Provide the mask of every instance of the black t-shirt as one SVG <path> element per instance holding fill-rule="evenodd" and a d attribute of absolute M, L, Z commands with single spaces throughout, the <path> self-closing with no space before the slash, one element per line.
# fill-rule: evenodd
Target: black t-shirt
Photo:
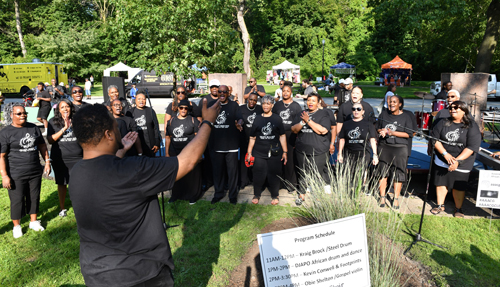
<path fill-rule="evenodd" d="M 179 154 L 186 145 L 195 137 L 195 133 L 198 133 L 199 122 L 196 118 L 188 115 L 185 119 L 179 119 L 178 117 L 174 117 L 168 122 L 166 134 L 168 136 L 170 136 L 170 150 L 175 152 L 169 156 L 174 156 Z"/>
<path fill-rule="evenodd" d="M 285 130 L 280 116 L 273 114 L 269 117 L 263 117 L 262 114 L 258 114 L 256 117 L 251 129 L 250 136 L 256 137 L 256 139 L 252 152 L 253 157 L 265 158 L 269 158 L 271 154 L 270 153 L 270 147 L 278 147 L 280 151 L 279 153 L 280 157 L 281 155 L 282 148 L 279 141 L 279 136 L 285 134 Z"/>
<path fill-rule="evenodd" d="M 351 119 L 352 119 L 352 111 L 353 105 L 352 101 L 347 101 L 340 106 L 337 118 L 337 122 L 339 123 L 343 123 Z M 362 100 L 360 102 L 364 110 L 364 113 L 363 118 L 367 119 L 369 121 L 370 116 L 374 116 L 374 111 L 370 104 Z"/>
<path fill-rule="evenodd" d="M 441 110 L 436 114 L 436 115 L 433 120 L 431 127 L 431 129 L 435 127 L 440 121 L 448 118 L 451 117 L 451 114 L 450 114 L 448 109 L 446 108 Z"/>
<path fill-rule="evenodd" d="M 414 113 L 408 110 L 403 109 L 403 112 L 408 114 L 408 116 L 411 120 L 412 124 L 411 129 L 415 131 L 418 129 L 417 122 L 416 118 Z M 413 137 L 410 137 L 408 140 L 408 158 L 411 154 L 412 148 Z M 413 135 L 413 132 L 412 133 Z"/>
<path fill-rule="evenodd" d="M 250 110 L 246 104 L 239 106 L 240 112 L 244 122 L 244 126 L 243 126 L 247 142 L 250 135 L 250 131 L 256 115 L 264 113 L 263 112 L 262 108 L 260 105 L 256 105 L 253 110 Z"/>
<path fill-rule="evenodd" d="M 345 149 L 352 151 L 357 151 L 368 150 L 371 148 L 370 143 L 370 138 L 377 138 L 377 134 L 374 126 L 370 121 L 369 123 L 365 118 L 357 122 L 353 120 L 350 120 L 344 123 L 339 133 L 339 138 L 343 138 L 345 141 Z"/>
<path fill-rule="evenodd" d="M 321 135 L 316 133 L 306 124 L 300 131 L 297 136 L 296 147 L 296 152 L 305 152 L 308 156 L 313 154 L 318 155 L 325 153 L 329 150 L 330 142 L 330 133 L 326 133 L 325 135 Z M 331 121 L 328 112 L 319 108 L 315 113 L 309 116 L 311 120 L 320 125 L 324 127 L 329 131 L 331 127 Z"/>
<path fill-rule="evenodd" d="M 201 109 L 202 105 L 202 102 L 200 102 L 201 104 L 200 106 L 196 105 L 197 104 L 190 101 L 189 101 L 191 105 L 191 110 L 188 114 L 194 117 L 201 117 L 202 115 Z M 170 103 L 165 110 L 166 114 L 168 114 L 173 117 L 177 116 L 178 114 L 178 112 L 173 112 L 172 108 L 173 104 L 174 103 Z"/>
<path fill-rule="evenodd" d="M 443 146 L 449 154 L 455 157 L 459 156 L 466 147 L 474 152 L 471 156 L 464 160 L 463 164 L 459 164 L 458 169 L 463 170 L 471 170 L 473 167 L 475 159 L 481 143 L 481 135 L 477 124 L 472 120 L 470 128 L 463 128 L 463 123 L 451 123 L 451 125 L 447 126 L 448 120 L 442 120 L 432 129 L 431 135 L 442 140 L 449 142 L 451 144 L 442 143 Z M 443 155 L 436 151 L 435 150 L 435 153 L 439 159 L 445 163 L 447 163 Z M 459 146 L 458 144 L 462 144 L 464 146 Z"/>
<path fill-rule="evenodd" d="M 158 122 L 156 114 L 153 109 L 146 107 L 144 109 L 134 108 L 129 111 L 126 115 L 133 117 L 136 123 L 137 127 L 137 131 L 142 144 L 144 149 L 146 147 L 151 148 L 156 145 L 156 146 L 160 146 L 159 135 L 159 131 Z"/>
<path fill-rule="evenodd" d="M 377 129 L 382 129 L 384 128 L 389 129 L 392 131 L 404 132 L 408 134 L 410 138 L 413 137 L 413 132 L 407 129 L 408 128 L 413 129 L 413 120 L 409 117 L 413 116 L 404 112 L 399 115 L 394 115 L 387 112 L 387 110 L 384 110 L 379 117 L 377 124 Z M 380 143 L 391 144 L 401 144 L 408 145 L 410 139 L 393 136 L 387 136 L 380 139 Z"/>
<path fill-rule="evenodd" d="M 261 92 L 266 93 L 266 92 L 263 86 L 261 85 L 256 85 L 258 93 L 259 92 Z M 249 94 L 252 89 L 252 87 L 251 86 L 247 86 L 244 91 L 245 96 L 248 92 Z M 260 94 L 259 97 L 261 97 Z"/>
<path fill-rule="evenodd" d="M 214 124 L 214 129 L 210 135 L 209 146 L 211 150 L 224 152 L 237 150 L 239 147 L 240 131 L 236 127 L 236 121 L 243 119 L 241 112 L 237 103 L 229 100 L 226 104 L 221 104 L 220 112 Z M 210 106 L 216 102 L 212 101 Z"/>
<path fill-rule="evenodd" d="M 76 137 L 73 133 L 71 125 L 63 134 L 59 140 L 52 144 L 51 151 L 50 155 L 52 160 L 57 161 L 61 160 L 65 163 L 74 163 L 83 158 L 83 152 L 82 148 L 78 142 Z M 53 117 L 48 123 L 47 136 L 48 137 L 59 132 L 62 128 L 55 124 Z"/>
<path fill-rule="evenodd" d="M 218 98 L 213 99 L 211 93 L 210 93 L 206 95 L 202 98 L 201 99 L 199 103 L 198 104 L 200 108 L 200 111 L 203 106 L 203 99 L 206 98 L 207 100 L 207 107 L 210 106 L 209 104 L 217 100 Z"/>
<path fill-rule="evenodd" d="M 78 105 L 77 105 L 73 103 L 75 109 L 75 113 L 85 106 L 87 105 L 91 105 L 92 104 L 82 101 L 82 104 Z"/>
<path fill-rule="evenodd" d="M 7 155 L 8 173 L 11 177 L 18 178 L 40 174 L 42 173 L 42 167 L 40 163 L 39 152 L 38 145 L 45 143 L 39 128 L 35 125 L 31 123 L 26 123 L 24 127 L 20 127 L 18 128 L 11 125 L 7 126 L 0 131 L 0 139 L 1 153 L 6 153 Z"/>
<path fill-rule="evenodd" d="M 447 91 L 443 89 L 444 90 L 442 90 L 436 95 L 436 99 L 446 100 L 447 98 L 448 91 Z"/>
<path fill-rule="evenodd" d="M 121 134 L 121 138 L 125 137 L 125 136 L 128 132 L 137 131 L 137 126 L 135 120 L 129 116 L 122 116 L 118 118 L 116 118 L 117 124 L 118 122 L 118 127 Z"/>
<path fill-rule="evenodd" d="M 37 98 L 51 99 L 51 95 L 50 95 L 48 90 L 43 90 L 45 91 L 42 91 L 37 94 Z M 46 109 L 51 107 L 51 103 L 50 101 L 40 100 L 39 103 L 39 109 Z"/>
<path fill-rule="evenodd" d="M 173 270 L 174 266 L 167 236 L 163 226 L 157 195 L 157 193 L 173 188 L 178 169 L 178 161 L 176 157 L 151 158 L 147 157 L 126 157 L 121 159 L 112 155 L 104 155 L 96 158 L 79 161 L 70 172 L 70 195 L 75 214 L 80 242 L 80 267 L 87 286 L 129 286 L 138 284 L 156 276 L 165 265 Z"/>
<path fill-rule="evenodd" d="M 326 108 L 324 110 L 328 113 L 331 124 L 331 126 L 336 126 L 337 123 L 334 112 L 330 109 Z"/>
<path fill-rule="evenodd" d="M 281 117 L 285 130 L 286 131 L 290 131 L 292 126 L 296 124 L 301 120 L 300 116 L 303 111 L 301 107 L 297 102 L 293 101 L 289 104 L 284 104 L 283 101 L 278 101 L 273 108 L 273 112 Z"/>

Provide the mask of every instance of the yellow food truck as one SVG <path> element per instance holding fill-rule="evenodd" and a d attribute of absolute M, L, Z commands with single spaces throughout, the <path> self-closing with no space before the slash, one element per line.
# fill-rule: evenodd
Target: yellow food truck
<path fill-rule="evenodd" d="M 0 91 L 5 94 L 10 93 L 19 93 L 21 96 L 30 89 L 35 87 L 40 82 L 46 82 L 50 83 L 53 78 L 55 78 L 58 85 L 61 82 L 68 83 L 68 77 L 63 68 L 63 64 L 59 63 L 39 62 L 33 62 L 31 63 L 4 64 L 0 64 Z"/>

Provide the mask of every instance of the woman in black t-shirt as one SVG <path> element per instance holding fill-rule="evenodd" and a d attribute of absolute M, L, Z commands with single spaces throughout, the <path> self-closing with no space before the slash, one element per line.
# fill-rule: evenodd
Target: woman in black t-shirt
<path fill-rule="evenodd" d="M 160 137 L 158 120 L 155 111 L 151 108 L 146 106 L 146 97 L 143 93 L 139 93 L 136 97 L 136 107 L 129 110 L 126 114 L 131 117 L 135 119 L 139 136 L 141 143 L 144 156 L 154 157 L 160 146 Z"/>
<path fill-rule="evenodd" d="M 47 138 L 48 142 L 52 145 L 50 154 L 55 176 L 55 181 L 58 186 L 58 190 L 60 210 L 59 216 L 64 217 L 66 216 L 67 210 L 64 208 L 67 191 L 67 185 L 69 182 L 69 174 L 74 164 L 83 158 L 83 151 L 81 147 L 78 143 L 76 137 L 73 133 L 71 120 L 75 112 L 74 107 L 70 100 L 63 98 L 56 107 L 54 116 L 49 122 Z"/>
<path fill-rule="evenodd" d="M 178 86 L 176 90 L 176 94 L 174 97 L 173 101 L 169 104 L 165 110 L 164 125 L 164 131 L 166 131 L 167 125 L 171 118 L 176 116 L 178 113 L 178 104 L 183 100 L 188 100 L 188 101 L 190 105 L 189 114 L 190 116 L 198 118 L 198 120 L 201 120 L 201 104 L 199 108 L 194 102 L 189 101 L 187 97 L 187 92 L 184 86 Z"/>
<path fill-rule="evenodd" d="M 330 187 L 330 179 L 328 171 L 325 167 L 327 163 L 330 144 L 330 138 L 329 131 L 331 127 L 331 121 L 328 112 L 319 108 L 321 97 L 316 94 L 312 94 L 307 97 L 307 111 L 302 112 L 300 118 L 303 120 L 291 127 L 293 132 L 297 134 L 295 150 L 296 161 L 295 162 L 298 171 L 299 179 L 299 198 L 296 202 L 299 206 L 305 200 L 305 196 L 307 185 L 305 181 L 305 175 L 303 171 L 311 167 L 322 176 L 325 183 L 325 192 L 331 192 Z"/>
<path fill-rule="evenodd" d="M 472 118 L 468 109 L 467 104 L 461 101 L 455 101 L 449 107 L 451 117 L 441 121 L 432 129 L 432 136 L 441 139 L 447 143 L 437 141 L 434 147 L 435 153 L 433 169 L 434 179 L 434 183 L 436 187 L 437 201 L 438 206 L 432 209 L 430 213 L 438 214 L 444 210 L 444 203 L 447 192 L 452 189 L 456 208 L 454 213 L 454 217 L 463 218 L 464 214 L 461 208 L 464 200 L 469 174 L 473 167 L 475 158 L 475 153 L 478 152 L 481 142 L 481 135 L 478 127 Z"/>
<path fill-rule="evenodd" d="M 254 168 L 254 196 L 252 200 L 253 205 L 258 203 L 267 178 L 267 180 L 272 199 L 271 204 L 276 206 L 279 202 L 279 192 L 281 172 L 281 160 L 286 166 L 288 153 L 285 132 L 281 117 L 271 112 L 274 104 L 274 98 L 268 94 L 262 98 L 262 105 L 263 113 L 256 116 L 251 129 L 249 142 L 247 152 L 248 152 L 247 159 L 248 162 L 253 155 L 255 157 Z"/>
<path fill-rule="evenodd" d="M 247 151 L 250 138 L 250 134 L 251 128 L 256 116 L 263 113 L 262 106 L 257 104 L 258 98 L 258 94 L 250 94 L 247 100 L 246 104 L 239 106 L 239 109 L 243 118 L 243 128 L 244 132 L 240 134 L 241 136 L 240 149 L 242 153 Z M 239 167 L 240 167 L 240 188 L 243 188 L 248 185 L 252 183 L 253 179 L 253 175 L 252 171 L 253 169 L 246 166 L 245 161 L 244 155 L 241 155 Z"/>
<path fill-rule="evenodd" d="M 273 108 L 273 112 L 281 117 L 285 131 L 287 143 L 287 149 L 289 152 L 287 155 L 287 165 L 283 165 L 283 177 L 284 179 L 283 184 L 290 194 L 297 190 L 298 183 L 297 182 L 297 176 L 295 170 L 294 147 L 297 135 L 298 134 L 292 133 L 291 127 L 300 121 L 300 115 L 302 112 L 301 106 L 293 100 L 292 93 L 292 89 L 291 85 L 287 85 L 285 84 L 282 89 L 282 95 L 283 99 L 275 104 Z"/>
<path fill-rule="evenodd" d="M 178 115 L 171 118 L 167 125 L 167 128 L 165 132 L 165 148 L 167 157 L 174 157 L 180 154 L 180 153 L 184 148 L 195 136 L 198 131 L 199 121 L 189 113 L 192 106 L 188 100 L 184 99 L 179 102 L 177 110 L 178 110 Z M 179 199 L 182 200 L 189 200 L 190 204 L 194 204 L 202 195 L 202 169 L 201 164 L 197 164 L 195 168 L 185 176 L 179 180 L 175 182 L 172 191 L 172 195 L 169 202 L 173 202 Z"/>
<path fill-rule="evenodd" d="M 365 112 L 362 105 L 359 103 L 354 103 L 352 110 L 353 116 L 352 120 L 345 122 L 342 126 L 342 128 L 339 134 L 339 149 L 337 159 L 340 163 L 344 163 L 344 159 L 347 161 L 351 161 L 351 166 L 365 169 L 368 167 L 371 158 L 370 149 L 370 145 L 373 156 L 372 164 L 377 166 L 378 162 L 377 147 L 376 139 L 377 135 L 374 125 L 363 118 Z M 363 166 L 359 165 L 359 160 L 364 162 Z"/>
<path fill-rule="evenodd" d="M 111 109 L 113 117 L 115 118 L 118 124 L 118 128 L 122 139 L 130 132 L 137 132 L 137 126 L 134 119 L 129 116 L 124 116 L 123 111 L 123 107 L 121 102 L 118 98 L 111 103 Z M 143 154 L 141 142 L 138 136 L 135 141 L 133 146 L 126 152 L 125 156 L 142 156 Z"/>
<path fill-rule="evenodd" d="M 47 176 L 51 171 L 50 160 L 46 145 L 39 128 L 35 125 L 27 122 L 27 113 L 21 103 L 13 103 L 6 106 L 4 114 L 7 126 L 0 131 L 0 171 L 2 178 L 2 183 L 3 187 L 8 189 L 9 198 L 10 198 L 11 217 L 14 226 L 13 233 L 14 238 L 18 238 L 23 235 L 20 223 L 22 217 L 28 213 L 30 216 L 30 220 L 29 228 L 39 232 L 44 230 L 37 218 L 37 214 L 39 211 L 42 169 Z M 45 168 L 41 168 L 39 154 L 45 159 Z"/>
<path fill-rule="evenodd" d="M 379 158 L 380 163 L 378 169 L 381 178 L 379 181 L 380 197 L 380 207 L 385 207 L 387 182 L 388 174 L 394 174 L 394 196 L 393 209 L 399 209 L 399 198 L 402 186 L 402 183 L 406 181 L 406 169 L 408 158 L 408 138 L 413 137 L 413 133 L 410 129 L 414 126 L 411 118 L 411 114 L 403 112 L 404 100 L 398 95 L 390 97 L 388 109 L 383 111 L 379 117 L 378 122 L 377 131 L 380 137 L 380 144 L 378 149 L 380 153 Z"/>

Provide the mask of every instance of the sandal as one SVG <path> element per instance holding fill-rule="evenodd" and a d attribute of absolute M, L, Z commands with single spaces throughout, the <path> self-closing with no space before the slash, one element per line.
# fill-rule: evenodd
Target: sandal
<path fill-rule="evenodd" d="M 464 218 L 464 214 L 461 208 L 456 208 L 455 210 L 454 217 L 459 218 Z"/>
<path fill-rule="evenodd" d="M 387 196 L 385 195 L 386 196 L 381 196 L 379 202 L 380 209 L 381 208 L 385 208 Z M 383 198 L 384 202 L 382 204 L 382 200 Z"/>
<path fill-rule="evenodd" d="M 399 205 L 399 197 L 396 198 L 396 196 L 393 201 L 393 209 L 398 210 L 399 210 L 400 206 Z M 395 203 L 397 200 L 398 205 L 396 207 Z"/>
<path fill-rule="evenodd" d="M 254 204 L 258 204 L 260 199 L 260 197 L 258 197 L 254 196 L 252 200 L 253 205 Z"/>
<path fill-rule="evenodd" d="M 430 210 L 431 213 L 435 215 L 437 215 L 443 211 L 444 211 L 444 204 L 440 204 L 442 205 L 439 205 L 436 207 Z"/>
<path fill-rule="evenodd" d="M 298 199 L 297 198 L 295 202 L 297 206 L 303 205 L 302 204 L 305 200 L 305 195 L 303 194 L 299 194 L 299 198 Z"/>
<path fill-rule="evenodd" d="M 272 198 L 271 205 L 278 205 L 279 203 L 279 198 L 274 198 L 273 200 Z"/>

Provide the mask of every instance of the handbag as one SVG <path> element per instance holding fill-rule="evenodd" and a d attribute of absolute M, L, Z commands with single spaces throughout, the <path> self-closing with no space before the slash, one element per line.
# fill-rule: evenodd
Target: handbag
<path fill-rule="evenodd" d="M 248 153 L 246 153 L 245 158 L 245 164 L 247 168 L 248 166 L 248 168 L 253 166 L 254 164 L 255 157 L 251 156 L 253 157 L 250 157 L 250 161 L 246 160 L 248 159 Z"/>
<path fill-rule="evenodd" d="M 274 156 L 278 156 L 280 151 L 280 147 L 279 145 L 281 144 L 277 143 L 276 146 L 271 145 L 270 148 L 268 155 L 268 157 Z"/>
<path fill-rule="evenodd" d="M 33 99 L 32 106 L 34 107 L 38 107 L 39 105 L 39 99 L 35 99 L 34 101 Z"/>

